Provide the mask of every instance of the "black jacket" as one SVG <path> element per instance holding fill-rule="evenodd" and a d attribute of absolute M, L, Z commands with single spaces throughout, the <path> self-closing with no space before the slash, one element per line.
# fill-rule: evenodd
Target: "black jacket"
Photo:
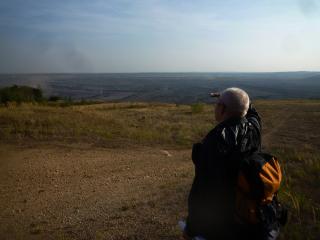
<path fill-rule="evenodd" d="M 261 149 L 261 121 L 259 115 L 251 104 L 247 114 L 244 118 L 231 118 L 219 124 L 212 130 L 207 135 L 201 142 L 193 145 L 192 154 L 192 159 L 195 166 L 195 176 L 189 196 L 188 201 L 188 211 L 187 226 L 186 230 L 189 236 L 201 236 L 207 239 L 231 239 L 232 232 L 233 219 L 235 200 L 235 185 L 238 169 L 239 158 L 242 154 Z"/>

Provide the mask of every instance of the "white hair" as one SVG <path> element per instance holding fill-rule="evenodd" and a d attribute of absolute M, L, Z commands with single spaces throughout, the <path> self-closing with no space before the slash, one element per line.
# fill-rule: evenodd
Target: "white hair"
<path fill-rule="evenodd" d="M 219 102 L 224 104 L 225 106 L 226 104 L 227 110 L 228 112 L 236 115 L 240 115 L 241 117 L 245 116 L 248 110 L 250 101 L 248 94 L 243 90 L 239 88 L 231 87 L 233 88 L 228 88 L 223 91 L 220 95 L 219 100 Z"/>

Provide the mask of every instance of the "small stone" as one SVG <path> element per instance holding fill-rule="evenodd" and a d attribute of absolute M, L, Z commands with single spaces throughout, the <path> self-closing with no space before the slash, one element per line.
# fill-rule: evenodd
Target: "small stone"
<path fill-rule="evenodd" d="M 172 157 L 172 155 L 166 150 L 162 150 L 160 151 L 168 157 Z"/>

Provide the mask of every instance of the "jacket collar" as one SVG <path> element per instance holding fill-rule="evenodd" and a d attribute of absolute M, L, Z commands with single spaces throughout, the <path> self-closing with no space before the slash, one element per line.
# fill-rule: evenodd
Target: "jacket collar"
<path fill-rule="evenodd" d="M 237 124 L 246 122 L 248 120 L 244 117 L 232 117 L 230 118 L 229 118 L 221 122 L 216 126 L 218 127 L 222 127 L 231 126 Z"/>

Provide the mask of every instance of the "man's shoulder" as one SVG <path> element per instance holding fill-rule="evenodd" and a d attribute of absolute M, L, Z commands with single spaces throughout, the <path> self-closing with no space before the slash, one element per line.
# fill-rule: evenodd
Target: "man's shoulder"
<path fill-rule="evenodd" d="M 210 131 L 209 132 L 203 140 L 202 143 L 204 147 L 204 149 L 207 149 L 207 151 L 213 151 L 221 154 L 225 154 L 228 150 L 229 149 L 228 144 L 225 137 L 225 133 L 229 131 L 229 127 L 225 126 L 221 124 L 219 124 Z"/>
<path fill-rule="evenodd" d="M 204 141 L 206 141 L 221 140 L 222 138 L 222 133 L 224 128 L 225 127 L 219 124 L 218 125 L 214 127 L 214 128 L 210 130 L 204 139 Z"/>
<path fill-rule="evenodd" d="M 236 145 L 239 138 L 239 136 L 243 135 L 248 129 L 248 127 L 251 123 L 246 120 L 248 119 L 242 118 L 240 119 L 231 119 L 226 121 L 219 124 L 213 129 L 209 132 L 205 139 L 208 141 L 217 141 L 221 144 L 227 146 L 232 146 Z"/>

